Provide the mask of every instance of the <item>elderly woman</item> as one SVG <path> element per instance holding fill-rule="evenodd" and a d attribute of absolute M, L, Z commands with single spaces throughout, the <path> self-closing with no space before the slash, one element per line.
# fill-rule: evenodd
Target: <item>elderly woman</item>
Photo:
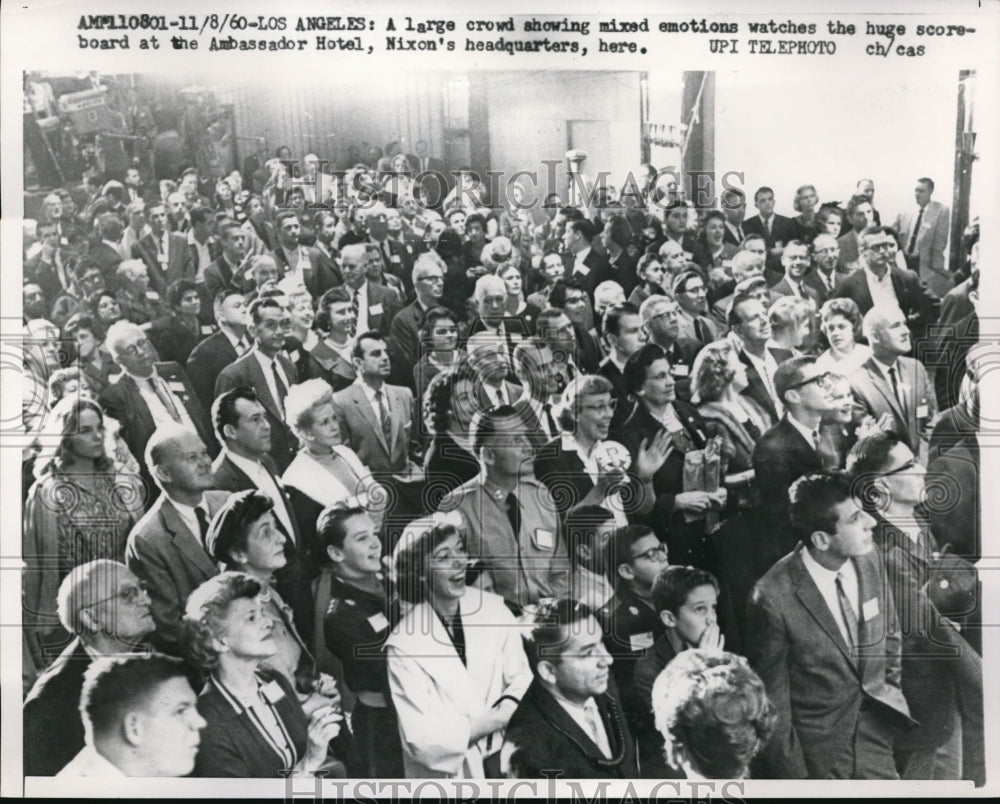
<path fill-rule="evenodd" d="M 393 553 L 393 570 L 398 596 L 411 607 L 386 640 L 389 684 L 398 719 L 406 778 L 483 778 L 497 771 L 504 730 L 532 678 L 516 621 L 500 596 L 465 584 L 470 561 L 459 529 L 449 522 L 416 521 L 405 530 Z"/>
<path fill-rule="evenodd" d="M 655 681 L 652 692 L 654 720 L 665 741 L 667 759 L 672 766 L 683 770 L 688 780 L 724 779 L 746 779 L 751 760 L 769 741 L 776 719 L 776 712 L 768 697 L 763 683 L 744 658 L 728 652 L 688 649 L 671 661 Z"/>
<path fill-rule="evenodd" d="M 330 755 L 330 742 L 340 734 L 343 716 L 339 708 L 317 693 L 320 704 L 307 713 L 294 687 L 283 673 L 266 665 L 278 652 L 274 620 L 268 615 L 262 585 L 250 575 L 238 572 L 225 572 L 201 584 L 188 598 L 184 622 L 188 659 L 208 675 L 208 680 L 198 699 L 198 710 L 207 723 L 202 733 L 194 774 L 199 777 L 282 778 L 290 770 L 297 775 L 323 770 L 333 776 L 346 776 L 344 764 Z"/>
<path fill-rule="evenodd" d="M 171 282 L 167 289 L 166 300 L 169 311 L 168 316 L 153 323 L 149 333 L 149 339 L 154 345 L 162 360 L 176 362 L 183 366 L 197 344 L 210 333 L 212 327 L 205 327 L 205 333 L 198 317 L 201 310 L 201 302 L 198 287 L 192 279 L 182 278 Z"/>
<path fill-rule="evenodd" d="M 121 368 L 114 362 L 104 343 L 106 327 L 89 314 L 78 314 L 69 319 L 63 329 L 63 340 L 73 340 L 76 350 L 76 362 L 86 378 L 87 384 L 96 396 L 103 392 L 111 382 L 111 378 L 121 372 Z"/>
<path fill-rule="evenodd" d="M 771 305 L 768 311 L 772 337 L 768 344 L 768 347 L 791 351 L 794 356 L 812 353 L 815 345 L 814 330 L 816 311 L 813 301 L 795 296 L 782 296 Z"/>
<path fill-rule="evenodd" d="M 467 363 L 462 363 L 457 370 L 441 373 L 434 377 L 427 389 L 423 403 L 425 425 L 432 438 L 424 458 L 424 474 L 428 478 L 427 505 L 433 510 L 446 494 L 479 474 L 480 466 L 472 445 L 471 423 L 479 408 L 479 404 L 474 373 Z"/>
<path fill-rule="evenodd" d="M 458 329 L 455 313 L 446 307 L 436 307 L 427 311 L 420 329 L 418 351 L 420 358 L 412 371 L 418 404 L 422 404 L 428 387 L 435 376 L 445 371 L 452 371 L 463 361 L 464 353 L 457 349 Z"/>
<path fill-rule="evenodd" d="M 871 357 L 871 348 L 865 344 L 856 343 L 861 331 L 861 317 L 859 308 L 852 298 L 835 298 L 827 301 L 820 310 L 820 330 L 830 347 L 819 355 L 816 368 L 846 376 L 859 368 Z"/>
<path fill-rule="evenodd" d="M 316 522 L 323 509 L 351 498 L 371 497 L 373 503 L 386 503 L 386 492 L 351 448 L 341 443 L 341 435 L 334 407 L 332 389 L 324 380 L 314 379 L 291 386 L 285 399 L 286 419 L 301 444 L 301 448 L 283 475 L 282 482 L 289 493 L 292 508 L 295 512 L 301 535 L 306 545 L 315 546 Z M 380 525 L 383 512 L 378 510 Z"/>
<path fill-rule="evenodd" d="M 386 580 L 382 573 L 382 544 L 373 520 L 363 507 L 347 504 L 325 509 L 318 522 L 318 540 L 323 549 L 324 615 L 318 623 L 323 651 L 340 662 L 347 688 L 357 697 L 350 719 L 359 751 L 363 778 L 402 778 L 404 774 L 397 719 L 391 704 L 385 652 L 381 647 L 399 617 Z"/>
<path fill-rule="evenodd" d="M 715 492 L 699 490 L 685 490 L 684 471 L 686 453 L 704 448 L 717 428 L 705 420 L 692 405 L 676 399 L 675 383 L 666 354 L 657 344 L 645 344 L 627 360 L 623 374 L 626 388 L 639 402 L 617 436 L 637 464 L 642 445 L 667 443 L 656 455 L 666 455 L 652 474 L 652 478 L 639 493 L 653 495 L 653 508 L 647 516 L 649 524 L 668 545 L 672 563 L 692 564 L 702 569 L 712 570 L 704 518 L 711 511 L 720 511 L 726 502 L 726 491 L 724 487 Z"/>
<path fill-rule="evenodd" d="M 62 400 L 47 414 L 45 428 L 47 437 L 43 451 L 36 460 L 34 474 L 37 479 L 29 491 L 23 514 L 22 554 L 25 565 L 23 584 L 24 625 L 29 631 L 29 643 L 33 651 L 63 640 L 56 616 L 56 595 L 60 582 L 74 567 L 86 562 L 102 558 L 123 562 L 128 534 L 143 513 L 145 492 L 137 476 L 117 473 L 114 461 L 107 453 L 104 414 L 95 401 L 80 395 L 71 395 Z"/>
<path fill-rule="evenodd" d="M 628 297 L 628 302 L 638 307 L 652 295 L 665 295 L 666 292 L 663 287 L 663 283 L 666 279 L 665 269 L 658 255 L 647 253 L 640 257 L 637 268 L 639 282 Z"/>

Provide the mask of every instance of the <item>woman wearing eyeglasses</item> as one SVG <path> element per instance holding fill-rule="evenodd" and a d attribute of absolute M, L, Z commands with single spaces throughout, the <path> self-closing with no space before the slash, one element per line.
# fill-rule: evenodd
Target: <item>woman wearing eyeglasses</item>
<path fill-rule="evenodd" d="M 345 776 L 345 765 L 331 754 L 330 744 L 341 732 L 343 716 L 338 706 L 325 698 L 308 712 L 287 677 L 272 665 L 281 663 L 273 618 L 268 614 L 262 585 L 250 575 L 238 572 L 225 572 L 203 583 L 188 598 L 184 623 L 188 659 L 208 675 L 208 680 L 198 699 L 198 710 L 207 723 L 202 732 L 194 776 L 281 779 L 289 770 L 297 775 L 323 770 L 330 776 Z M 253 550 L 267 551 L 266 541 L 253 537 Z"/>
<path fill-rule="evenodd" d="M 144 511 L 145 493 L 137 477 L 118 473 L 113 460 L 106 452 L 104 414 L 97 403 L 88 398 L 73 396 L 61 400 L 48 414 L 46 420 L 46 448 L 36 461 L 35 472 L 36 481 L 29 492 L 23 515 L 22 553 L 25 563 L 23 582 L 24 625 L 32 632 L 29 642 L 33 653 L 50 642 L 61 643 L 64 635 L 56 623 L 57 590 L 62 579 L 77 565 L 97 559 L 107 559 L 123 562 L 128 534 Z M 47 663 L 40 651 L 35 657 L 39 669 Z"/>
<path fill-rule="evenodd" d="M 497 773 L 504 729 L 532 679 L 518 625 L 501 597 L 465 584 L 469 560 L 460 531 L 452 524 L 421 520 L 408 525 L 394 551 L 393 572 L 399 600 L 411 607 L 392 631 L 386 643 L 390 689 L 397 715 L 407 778 L 484 778 Z"/>

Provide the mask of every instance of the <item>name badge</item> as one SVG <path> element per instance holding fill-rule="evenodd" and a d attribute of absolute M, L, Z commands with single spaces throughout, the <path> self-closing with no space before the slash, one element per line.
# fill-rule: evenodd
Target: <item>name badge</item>
<path fill-rule="evenodd" d="M 214 327 L 211 325 L 202 325 L 200 330 L 203 335 L 211 335 L 214 331 Z"/>
<path fill-rule="evenodd" d="M 289 353 L 289 358 L 292 362 L 296 362 L 299 359 L 300 353 L 297 349 Z"/>
<path fill-rule="evenodd" d="M 152 323 L 153 322 L 146 322 L 138 325 L 141 330 L 146 331 L 150 329 L 151 329 Z"/>
<path fill-rule="evenodd" d="M 381 612 L 379 612 L 367 618 L 370 625 L 376 633 L 380 632 L 388 628 L 389 622 L 385 615 Z"/>
<path fill-rule="evenodd" d="M 590 272 L 590 268 L 583 264 L 579 264 L 574 267 L 576 271 L 583 276 L 587 276 Z"/>
<path fill-rule="evenodd" d="M 672 368 L 671 372 L 673 376 L 678 377 L 684 377 L 688 376 L 690 372 L 690 368 L 686 365 L 682 364 L 675 364 Z"/>
<path fill-rule="evenodd" d="M 379 304 L 371 305 L 368 309 L 369 315 L 379 315 L 383 314 L 383 306 L 380 302 Z"/>
<path fill-rule="evenodd" d="M 927 418 L 929 413 L 928 406 L 925 401 L 917 406 L 916 416 L 918 419 Z"/>
<path fill-rule="evenodd" d="M 554 533 L 549 530 L 539 528 L 535 530 L 535 535 L 534 539 L 536 546 L 540 549 L 553 549 L 555 546 L 555 540 Z"/>
<path fill-rule="evenodd" d="M 393 254 L 390 259 L 391 264 L 392 263 L 398 264 L 402 261 L 401 260 L 398 254 Z"/>
<path fill-rule="evenodd" d="M 155 301 L 159 301 L 159 295 L 156 291 L 148 290 L 145 295 L 149 299 Z"/>
<path fill-rule="evenodd" d="M 721 263 L 721 267 L 726 269 L 730 269 L 730 273 L 731 272 L 732 264 L 732 260 L 723 260 Z"/>
<path fill-rule="evenodd" d="M 275 703 L 281 700 L 286 696 L 280 685 L 277 681 L 273 680 L 262 687 L 261 691 L 264 697 L 271 703 Z"/>
<path fill-rule="evenodd" d="M 654 637 L 652 632 L 646 632 L 633 635 L 629 637 L 630 645 L 630 649 L 634 652 L 643 651 L 653 646 L 654 642 Z"/>
<path fill-rule="evenodd" d="M 65 246 L 69 244 L 68 238 L 64 236 L 60 237 L 60 245 L 61 245 Z"/>
<path fill-rule="evenodd" d="M 186 390 L 183 383 L 178 381 L 168 381 L 168 387 L 176 393 L 183 394 Z"/>
<path fill-rule="evenodd" d="M 877 597 L 874 597 L 863 603 L 862 610 L 864 622 L 867 622 L 875 618 L 879 613 L 879 602 Z"/>

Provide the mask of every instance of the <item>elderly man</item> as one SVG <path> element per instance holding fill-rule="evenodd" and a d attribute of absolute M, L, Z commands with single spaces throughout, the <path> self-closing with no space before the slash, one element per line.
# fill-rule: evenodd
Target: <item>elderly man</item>
<path fill-rule="evenodd" d="M 474 294 L 478 315 L 468 329 L 468 337 L 484 331 L 499 340 L 504 350 L 505 358 L 509 361 L 517 345 L 529 336 L 526 324 L 521 317 L 506 317 L 507 290 L 504 281 L 495 275 L 488 274 L 481 277 L 476 281 Z"/>
<path fill-rule="evenodd" d="M 948 206 L 930 199 L 935 187 L 933 180 L 925 177 L 918 180 L 914 191 L 917 209 L 912 211 L 900 214 L 895 227 L 899 237 L 899 242 L 908 268 L 916 273 L 934 295 L 940 298 L 947 294 L 955 283 L 948 269 L 947 251 L 950 215 Z"/>
<path fill-rule="evenodd" d="M 146 328 L 163 314 L 163 301 L 159 293 L 150 289 L 149 276 L 146 264 L 140 259 L 125 259 L 119 265 L 116 272 L 118 289 L 116 296 L 124 317 L 131 322 Z"/>
<path fill-rule="evenodd" d="M 342 246 L 341 253 L 341 272 L 344 282 L 342 286 L 351 296 L 352 308 L 355 314 L 355 332 L 377 331 L 384 337 L 389 336 L 392 320 L 401 306 L 399 294 L 392 288 L 370 282 L 366 273 L 366 269 L 368 258 L 366 246 L 363 242 Z"/>
<path fill-rule="evenodd" d="M 482 332 L 469 338 L 466 347 L 470 367 L 473 371 L 477 380 L 476 389 L 480 406 L 484 409 L 511 404 L 522 395 L 522 387 L 508 379 L 510 364 L 506 357 L 503 343 L 495 336 Z"/>
<path fill-rule="evenodd" d="M 553 411 L 553 400 L 558 398 L 561 391 L 559 372 L 551 346 L 540 338 L 533 338 L 519 344 L 513 355 L 515 373 L 523 389 L 522 397 L 514 402 L 514 407 L 536 451 L 560 434 Z"/>
<path fill-rule="evenodd" d="M 677 385 L 676 391 L 679 398 L 686 400 L 690 398 L 691 372 L 695 358 L 705 344 L 701 341 L 686 337 L 682 337 L 680 325 L 681 307 L 671 296 L 655 295 L 647 299 L 641 306 L 639 311 L 643 326 L 649 341 L 661 347 L 670 365 L 670 372 Z"/>
<path fill-rule="evenodd" d="M 60 773 L 59 778 L 88 777 L 179 777 L 188 775 L 193 770 L 200 740 L 200 731 L 207 724 L 197 711 L 197 698 L 192 688 L 188 666 L 177 658 L 154 655 L 98 660 L 87 672 L 83 687 L 80 707 L 87 733 L 86 745 Z"/>
<path fill-rule="evenodd" d="M 418 257 L 413 268 L 412 280 L 417 299 L 394 315 L 390 329 L 389 344 L 394 384 L 407 386 L 413 389 L 413 370 L 421 358 L 419 336 L 426 312 L 440 305 L 444 289 L 444 276 L 447 269 L 440 257 L 435 252 L 428 252 Z"/>
<path fill-rule="evenodd" d="M 514 407 L 502 406 L 480 414 L 473 422 L 473 447 L 480 463 L 480 475 L 455 489 L 441 503 L 441 511 L 458 511 L 462 516 L 467 535 L 465 545 L 470 556 L 482 561 L 494 584 L 494 588 L 514 610 L 566 592 L 568 580 L 568 558 L 556 509 L 545 486 L 534 477 L 532 465 L 532 444 Z"/>
<path fill-rule="evenodd" d="M 103 391 L 99 400 L 102 408 L 122 425 L 121 434 L 133 456 L 142 456 L 151 436 L 159 425 L 175 423 L 194 427 L 205 443 L 214 446 L 207 417 L 187 376 L 176 362 L 156 362 L 154 350 L 146 334 L 139 326 L 126 321 L 120 321 L 109 327 L 105 343 L 113 359 L 123 370 L 121 378 Z M 143 467 L 142 476 L 153 496 L 159 493 Z"/>
<path fill-rule="evenodd" d="M 24 729 L 24 776 L 54 776 L 85 746 L 84 726 L 80 712 L 80 700 L 85 672 L 96 658 L 130 653 L 138 648 L 155 627 L 150 608 L 150 599 L 140 581 L 124 564 L 103 559 L 76 566 L 63 580 L 58 590 L 57 609 L 60 622 L 69 634 L 75 635 L 61 654 L 38 679 L 26 698 L 23 709 Z"/>
<path fill-rule="evenodd" d="M 157 429 L 147 445 L 145 459 L 148 472 L 163 493 L 129 534 L 125 556 L 128 566 L 145 584 L 152 601 L 152 612 L 156 625 L 155 644 L 164 651 L 175 654 L 180 651 L 181 621 L 186 597 L 203 582 L 218 573 L 217 563 L 205 552 L 205 539 L 211 520 L 228 498 L 229 492 L 210 491 L 214 486 L 211 457 L 205 444 L 193 429 L 179 425 L 166 425 Z"/>
<path fill-rule="evenodd" d="M 872 348 L 872 356 L 858 369 L 849 376 L 855 401 L 855 417 L 858 422 L 866 416 L 871 416 L 899 438 L 909 449 L 926 461 L 930 428 L 937 412 L 936 397 L 925 368 L 918 360 L 904 356 L 911 352 L 912 342 L 906 319 L 898 308 L 874 307 L 865 314 L 862 326 L 864 335 Z"/>

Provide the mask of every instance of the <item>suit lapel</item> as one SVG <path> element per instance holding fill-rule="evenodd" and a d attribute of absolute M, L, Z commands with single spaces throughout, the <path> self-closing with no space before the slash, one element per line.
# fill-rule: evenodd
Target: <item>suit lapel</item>
<path fill-rule="evenodd" d="M 876 366 L 870 361 L 867 361 L 866 367 L 869 378 L 873 386 L 889 405 L 895 416 L 905 429 L 907 424 L 903 411 L 900 408 L 899 403 L 888 381 L 881 375 L 881 369 Z"/>
<path fill-rule="evenodd" d="M 283 423 L 284 418 L 277 403 L 273 396 L 261 365 L 251 349 L 242 359 L 247 360 L 249 372 L 253 380 L 251 384 L 258 392 L 258 397 L 269 413 Z"/>
<path fill-rule="evenodd" d="M 120 383 L 123 384 L 123 389 L 129 398 L 127 404 L 127 408 L 133 409 L 141 419 L 147 431 L 151 433 L 156 429 L 156 426 L 148 406 L 143 398 L 136 382 L 130 375 L 123 373 Z"/>
<path fill-rule="evenodd" d="M 877 671 L 885 663 L 878 661 L 885 652 L 885 607 L 887 602 L 883 594 L 884 586 L 880 581 L 877 568 L 880 564 L 862 557 L 858 559 L 850 559 L 854 562 L 859 582 L 859 666 L 863 683 L 866 676 Z"/>
<path fill-rule="evenodd" d="M 369 425 L 375 437 L 383 447 L 387 453 L 391 455 L 391 451 L 389 446 L 386 442 L 379 423 L 375 416 L 372 405 L 363 389 L 356 385 L 350 387 L 353 389 L 352 400 L 360 414 Z"/>
<path fill-rule="evenodd" d="M 805 608 L 826 634 L 829 639 L 833 641 L 852 667 L 858 669 L 856 664 L 833 616 L 823 597 L 804 564 L 801 555 L 795 555 L 794 564 L 797 577 L 796 584 L 796 592 L 797 596 Z M 806 547 L 799 547 L 803 551 Z"/>
<path fill-rule="evenodd" d="M 216 565 L 205 551 L 200 541 L 200 535 L 192 533 L 184 523 L 172 502 L 164 495 L 161 500 L 160 516 L 164 529 L 171 533 L 173 543 L 179 554 L 201 574 L 210 576 L 215 574 L 217 570 Z"/>

